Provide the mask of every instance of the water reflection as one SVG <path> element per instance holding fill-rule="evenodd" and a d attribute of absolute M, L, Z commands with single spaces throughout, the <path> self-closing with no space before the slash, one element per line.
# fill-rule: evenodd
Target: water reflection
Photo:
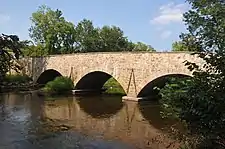
<path fill-rule="evenodd" d="M 162 108 L 157 100 L 153 100 L 155 101 L 146 101 L 140 102 L 138 103 L 139 109 L 141 113 L 145 120 L 149 122 L 149 124 L 156 128 L 168 133 L 173 133 L 173 135 L 181 135 L 185 133 L 186 132 L 186 128 L 185 127 L 181 122 L 176 119 L 170 118 L 163 118 L 160 113 L 160 112 L 164 110 Z"/>
<path fill-rule="evenodd" d="M 129 148 L 166 148 L 173 140 L 169 139 L 168 135 L 156 128 L 163 127 L 157 113 L 157 108 L 149 107 L 149 108 L 135 102 L 122 102 L 120 97 L 103 97 L 81 98 L 77 99 L 73 97 L 61 97 L 48 99 L 37 97 L 36 94 L 10 94 L 8 95 L 0 96 L 3 100 L 0 101 L 2 110 L 0 110 L 0 129 L 1 135 L 0 144 L 0 148 L 5 148 L 12 149 L 16 147 L 20 149 L 41 148 L 54 148 L 58 149 L 69 148 L 110 148 L 120 148 L 124 149 Z M 57 124 L 70 126 L 73 128 L 66 132 L 56 131 L 52 131 L 51 127 Z M 170 148 L 175 148 L 172 144 Z"/>
<path fill-rule="evenodd" d="M 139 102 L 138 105 L 141 113 L 145 119 L 146 120 L 153 126 L 158 129 L 165 129 L 175 123 L 170 119 L 163 119 L 160 114 L 160 113 L 162 110 L 158 102 L 156 101 L 142 101 L 144 102 Z"/>
<path fill-rule="evenodd" d="M 89 115 L 93 117 L 94 118 L 109 118 L 114 115 L 122 109 L 124 105 L 121 97 L 105 96 L 96 97 L 88 97 L 78 98 L 78 103 L 80 108 Z"/>

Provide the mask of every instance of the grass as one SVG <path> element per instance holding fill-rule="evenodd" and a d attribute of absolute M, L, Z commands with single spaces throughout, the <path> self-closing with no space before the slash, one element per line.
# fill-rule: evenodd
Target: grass
<path fill-rule="evenodd" d="M 126 94 L 122 87 L 117 81 L 117 80 L 112 77 L 113 78 L 111 78 L 104 84 L 103 88 L 104 88 L 108 89 L 104 92 L 107 94 L 120 95 L 125 95 Z"/>

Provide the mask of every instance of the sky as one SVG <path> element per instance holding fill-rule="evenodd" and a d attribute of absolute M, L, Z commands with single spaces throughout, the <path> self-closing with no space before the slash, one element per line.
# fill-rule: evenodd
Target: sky
<path fill-rule="evenodd" d="M 129 40 L 136 42 L 140 41 L 152 46 L 158 51 L 170 51 L 173 42 L 179 40 L 179 36 L 182 32 L 186 32 L 186 27 L 184 24 L 182 14 L 189 9 L 189 5 L 183 0 L 94 0 L 25 0 L 0 0 L 0 33 L 11 34 L 17 34 L 21 40 L 30 39 L 28 30 L 31 25 L 30 17 L 38 8 L 40 6 L 44 4 L 53 9 L 58 9 L 62 11 L 66 20 L 72 22 L 76 25 L 80 21 L 85 18 L 93 21 L 93 22 L 96 27 L 101 27 L 104 25 L 114 25 L 120 27 L 124 32 L 125 36 L 127 36 Z"/>

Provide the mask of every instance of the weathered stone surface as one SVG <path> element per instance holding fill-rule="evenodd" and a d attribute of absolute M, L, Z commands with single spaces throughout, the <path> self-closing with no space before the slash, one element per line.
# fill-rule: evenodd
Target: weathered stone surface
<path fill-rule="evenodd" d="M 154 53 L 138 53 L 124 52 L 118 53 L 86 53 L 80 54 L 58 55 L 46 57 L 32 58 L 26 61 L 26 72 L 33 77 L 33 79 L 35 82 L 38 78 L 45 70 L 52 69 L 56 70 L 64 76 L 71 76 L 74 81 L 75 85 L 77 84 L 80 79 L 89 73 L 96 71 L 104 72 L 110 75 L 116 79 L 121 85 L 127 94 L 127 96 L 133 97 L 137 97 L 138 93 L 151 81 L 159 77 L 172 74 L 180 74 L 191 75 L 191 72 L 185 67 L 183 62 L 186 60 L 190 61 L 195 62 L 202 65 L 202 61 L 198 58 L 194 56 L 189 53 Z"/>

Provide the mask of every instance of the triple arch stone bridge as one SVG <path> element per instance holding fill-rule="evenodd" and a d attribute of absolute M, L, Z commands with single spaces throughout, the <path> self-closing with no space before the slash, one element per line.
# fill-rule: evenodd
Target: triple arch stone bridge
<path fill-rule="evenodd" d="M 195 56 L 194 56 L 189 53 L 174 53 L 170 52 L 166 53 L 144 53 L 118 52 L 116 53 L 85 53 L 79 54 L 57 55 L 45 57 L 36 57 L 25 59 L 24 64 L 26 66 L 24 71 L 30 76 L 34 79 L 32 80 L 40 84 L 45 84 L 49 81 L 53 80 L 56 76 L 66 76 L 70 77 L 74 82 L 75 86 L 75 90 L 92 91 L 100 91 L 107 80 L 112 77 L 115 78 L 122 87 L 126 94 L 129 99 L 137 100 L 146 97 L 151 96 L 154 86 L 161 86 L 165 83 L 165 79 L 172 76 L 180 76 L 184 77 L 187 76 L 191 76 L 191 73 L 184 64 L 185 59 L 186 60 L 197 63 L 201 65 L 201 60 Z"/>

